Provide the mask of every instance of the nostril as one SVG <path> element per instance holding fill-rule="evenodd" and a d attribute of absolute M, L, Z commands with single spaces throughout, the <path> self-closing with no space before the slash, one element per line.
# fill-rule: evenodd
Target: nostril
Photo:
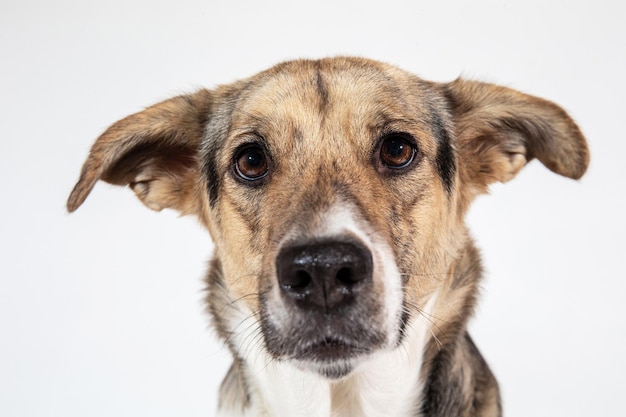
<path fill-rule="evenodd" d="M 355 277 L 351 268 L 347 267 L 342 267 L 337 271 L 336 276 L 337 281 L 347 286 L 351 285 L 358 281 L 358 278 Z"/>
<path fill-rule="evenodd" d="M 297 300 L 303 300 L 309 296 L 313 279 L 310 273 L 301 269 L 292 272 L 286 276 L 283 275 L 281 281 L 281 286 L 283 291 L 292 297 Z"/>
<path fill-rule="evenodd" d="M 295 272 L 295 273 L 291 282 L 288 284 L 290 288 L 295 289 L 301 289 L 307 287 L 311 283 L 312 279 L 311 275 L 307 271 L 303 270 L 299 270 Z"/>

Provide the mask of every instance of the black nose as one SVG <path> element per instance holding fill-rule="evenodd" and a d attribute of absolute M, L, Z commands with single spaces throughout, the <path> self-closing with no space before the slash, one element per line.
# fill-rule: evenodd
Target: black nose
<path fill-rule="evenodd" d="M 278 281 L 284 295 L 295 302 L 298 306 L 304 309 L 322 309 L 326 312 L 335 309 L 347 306 L 354 301 L 360 292 L 365 291 L 371 282 L 372 274 L 372 257 L 369 250 L 357 243 L 337 241 L 327 241 L 286 247 L 282 249 L 277 258 L 276 264 Z"/>

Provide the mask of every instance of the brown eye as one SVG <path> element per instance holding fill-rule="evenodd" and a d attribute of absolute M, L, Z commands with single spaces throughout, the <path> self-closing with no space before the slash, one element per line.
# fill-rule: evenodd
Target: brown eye
<path fill-rule="evenodd" d="M 243 179 L 249 181 L 259 180 L 267 175 L 269 169 L 267 157 L 265 152 L 259 145 L 252 145 L 246 147 L 237 153 L 235 159 L 235 170 L 238 176 Z"/>
<path fill-rule="evenodd" d="M 408 166 L 414 159 L 416 151 L 415 145 L 404 136 L 399 134 L 393 134 L 386 137 L 381 144 L 380 153 L 380 160 L 385 166 L 394 169 L 400 169 Z"/>

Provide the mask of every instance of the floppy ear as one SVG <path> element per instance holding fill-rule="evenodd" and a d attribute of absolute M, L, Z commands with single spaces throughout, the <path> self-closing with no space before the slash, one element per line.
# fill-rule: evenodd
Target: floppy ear
<path fill-rule="evenodd" d="M 107 129 L 94 143 L 88 157 L 83 166 L 80 177 L 67 202 L 67 211 L 72 212 L 82 204 L 98 180 L 102 180 L 117 185 L 130 185 L 137 196 L 146 206 L 156 211 L 166 208 L 174 208 L 183 214 L 198 213 L 200 202 L 196 191 L 199 181 L 199 165 L 198 154 L 206 122 L 210 116 L 212 104 L 212 93 L 207 90 L 200 90 L 194 94 L 178 96 L 159 103 L 119 121 Z"/>
<path fill-rule="evenodd" d="M 444 93 L 448 99 L 454 120 L 457 145 L 462 160 L 461 167 L 462 181 L 468 181 L 480 191 L 485 191 L 487 186 L 496 181 L 504 182 L 513 178 L 525 164 L 534 158 L 538 159 L 548 168 L 557 174 L 576 179 L 580 178 L 585 172 L 589 162 L 589 153 L 585 139 L 577 125 L 562 108 L 551 102 L 503 87 L 479 82 L 459 79 L 444 85 Z"/>

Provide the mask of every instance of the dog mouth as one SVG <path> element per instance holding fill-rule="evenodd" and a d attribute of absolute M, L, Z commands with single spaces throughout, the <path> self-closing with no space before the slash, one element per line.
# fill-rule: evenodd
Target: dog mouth
<path fill-rule="evenodd" d="M 386 338 L 384 334 L 367 328 L 356 320 L 342 320 L 332 321 L 324 326 L 310 322 L 309 316 L 306 325 L 297 322 L 286 328 L 279 329 L 272 320 L 262 320 L 263 334 L 267 351 L 277 360 L 290 362 L 298 368 L 314 372 L 330 379 L 339 379 L 351 373 L 357 365 L 370 355 L 385 345 Z"/>
<path fill-rule="evenodd" d="M 295 359 L 306 361 L 320 362 L 325 363 L 331 363 L 339 361 L 344 361 L 369 353 L 370 350 L 360 346 L 356 343 L 348 341 L 335 337 L 325 337 L 305 345 L 295 353 Z"/>
<path fill-rule="evenodd" d="M 278 360 L 290 362 L 299 368 L 317 373 L 330 379 L 339 379 L 349 374 L 369 356 L 390 344 L 390 336 L 379 323 L 380 319 L 369 303 L 362 302 L 341 310 L 328 313 L 321 311 L 303 311 L 299 309 L 293 309 L 286 314 L 272 314 L 272 304 L 264 302 L 261 317 L 261 327 L 266 349 L 271 356 Z M 288 316 L 288 320 L 279 320 L 276 316 Z"/>
<path fill-rule="evenodd" d="M 302 367 L 306 369 L 312 370 L 330 379 L 339 379 L 344 377 L 352 372 L 359 362 L 359 359 L 371 353 L 372 349 L 364 346 L 356 342 L 349 341 L 338 337 L 324 337 L 303 345 L 296 350 L 291 357 L 297 363 Z"/>

